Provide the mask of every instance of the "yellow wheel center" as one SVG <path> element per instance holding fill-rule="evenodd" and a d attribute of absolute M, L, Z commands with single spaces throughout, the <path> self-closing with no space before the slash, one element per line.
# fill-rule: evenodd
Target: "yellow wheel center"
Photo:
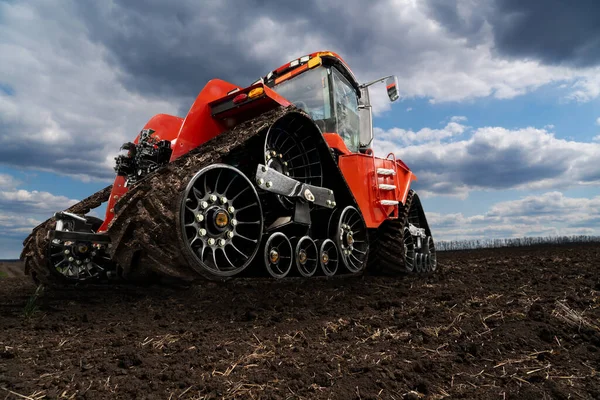
<path fill-rule="evenodd" d="M 215 219 L 215 223 L 218 227 L 222 228 L 228 225 L 229 221 L 229 217 L 227 213 L 224 211 L 218 211 L 216 214 Z"/>
<path fill-rule="evenodd" d="M 279 254 L 277 250 L 275 249 L 271 249 L 269 255 L 270 262 L 274 264 L 278 262 L 279 258 Z"/>
<path fill-rule="evenodd" d="M 327 264 L 329 260 L 329 258 L 328 253 L 324 252 L 323 252 L 321 256 L 321 261 L 322 259 L 323 264 Z"/>
<path fill-rule="evenodd" d="M 305 251 L 306 250 L 301 250 L 298 255 L 298 259 L 301 264 L 304 264 L 307 260 L 307 255 Z"/>
<path fill-rule="evenodd" d="M 353 236 L 352 232 L 348 232 L 346 236 L 346 240 L 348 244 L 348 245 L 352 245 L 354 242 Z"/>
<path fill-rule="evenodd" d="M 79 253 L 87 253 L 88 249 L 88 246 L 83 244 L 79 244 L 81 245 L 78 245 L 77 249 Z"/>

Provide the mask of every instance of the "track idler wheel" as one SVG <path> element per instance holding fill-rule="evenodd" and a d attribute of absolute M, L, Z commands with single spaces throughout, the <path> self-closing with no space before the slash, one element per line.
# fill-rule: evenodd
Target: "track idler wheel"
<path fill-rule="evenodd" d="M 332 215 L 332 224 L 330 224 L 330 230 L 339 251 L 343 263 L 351 273 L 357 273 L 362 271 L 366 266 L 369 247 L 367 228 L 362 216 L 358 210 L 351 206 L 346 206 L 336 220 L 336 214 Z"/>
<path fill-rule="evenodd" d="M 50 241 L 48 249 L 48 263 L 51 273 L 57 274 L 68 282 L 93 282 L 105 277 L 108 271 L 112 269 L 111 261 L 106 252 L 106 245 L 94 243 L 89 241 L 71 240 L 62 240 L 55 238 Z M 60 231 L 91 233 L 95 233 L 103 221 L 93 217 L 88 217 L 71 214 L 66 214 L 63 218 L 57 217 L 56 229 Z"/>
<path fill-rule="evenodd" d="M 265 140 L 264 149 L 265 154 L 264 161 L 265 165 L 300 182 L 317 186 L 323 186 L 323 169 L 318 149 L 318 144 L 311 135 L 306 134 L 306 130 L 312 122 L 307 118 L 299 114 L 287 116 L 277 121 L 270 127 Z M 284 207 L 290 209 L 294 206 L 295 202 L 291 199 L 284 196 L 278 195 L 279 200 Z"/>
<path fill-rule="evenodd" d="M 185 248 L 191 255 L 194 261 L 192 267 L 201 274 L 208 277 L 228 277 L 241 273 L 252 261 L 260 248 L 263 226 L 263 215 L 260 200 L 253 184 L 240 170 L 225 164 L 214 164 L 200 170 L 189 182 L 182 196 L 181 218 L 182 236 L 185 243 Z"/>
<path fill-rule="evenodd" d="M 334 276 L 337 271 L 339 263 L 339 257 L 337 248 L 334 242 L 330 239 L 326 239 L 320 244 L 319 249 L 319 263 L 324 275 L 329 277 Z"/>
<path fill-rule="evenodd" d="M 265 244 L 263 257 L 266 268 L 268 272 L 273 278 L 280 279 L 286 277 L 289 273 L 292 267 L 293 249 L 290 241 L 285 234 L 278 232 L 274 232 L 267 240 Z"/>
<path fill-rule="evenodd" d="M 110 260 L 106 255 L 105 249 L 89 242 L 62 241 L 55 239 L 50 242 L 49 253 L 49 262 L 51 270 L 61 275 L 69 281 L 77 282 L 92 281 L 97 280 L 104 276 L 107 271 Z"/>
<path fill-rule="evenodd" d="M 314 275 L 318 267 L 318 250 L 314 241 L 308 236 L 304 236 L 298 240 L 295 249 L 295 260 L 299 273 L 304 277 L 310 277 Z"/>
<path fill-rule="evenodd" d="M 403 230 L 403 235 L 404 257 L 404 265 L 406 272 L 411 273 L 415 271 L 416 257 L 414 238 L 411 234 L 409 229 L 406 226 Z"/>

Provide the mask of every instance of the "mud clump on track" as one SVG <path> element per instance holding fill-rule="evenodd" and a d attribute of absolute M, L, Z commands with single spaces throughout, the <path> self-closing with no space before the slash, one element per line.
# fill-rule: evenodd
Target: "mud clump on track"
<path fill-rule="evenodd" d="M 321 280 L 296 280 L 284 282 L 245 280 L 227 283 L 208 283 L 188 288 L 158 287 L 87 287 L 45 292 L 34 300 L 35 288 L 27 278 L 0 278 L 0 397 L 19 398 L 15 393 L 34 398 L 111 398 L 186 399 L 249 398 L 416 399 L 420 398 L 531 399 L 600 398 L 600 247 L 596 245 L 510 249 L 439 253 L 440 270 L 436 276 L 392 278 L 374 277 Z"/>

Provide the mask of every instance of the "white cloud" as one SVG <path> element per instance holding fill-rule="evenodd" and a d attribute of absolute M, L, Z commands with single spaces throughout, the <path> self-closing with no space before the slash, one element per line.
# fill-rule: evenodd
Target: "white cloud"
<path fill-rule="evenodd" d="M 528 196 L 522 199 L 502 202 L 492 205 L 487 213 L 467 217 L 460 213 L 450 214 L 442 214 L 426 211 L 428 221 L 437 240 L 448 240 L 498 238 L 532 236 L 595 235 L 600 234 L 600 195 L 593 198 L 570 198 L 559 192 L 549 192 L 536 196 Z"/>
<path fill-rule="evenodd" d="M 73 15 L 68 14 L 70 8 L 39 4 L 36 8 L 24 3 L 2 2 L 0 6 L 3 22 L 0 26 L 0 53 L 6 57 L 0 65 L 0 80 L 9 84 L 14 91 L 12 95 L 0 93 L 0 118 L 2 125 L 0 136 L 0 158 L 3 162 L 21 167 L 55 171 L 80 178 L 89 176 L 109 179 L 113 175 L 114 160 L 106 161 L 108 155 L 114 156 L 123 142 L 132 140 L 150 117 L 157 112 L 175 112 L 174 105 L 164 100 L 157 100 L 140 96 L 126 89 L 120 81 L 119 71 L 108 62 L 107 52 L 101 45 L 91 42 L 85 33 L 85 25 Z M 58 25 L 53 18 L 46 18 L 48 12 L 62 22 Z"/>
<path fill-rule="evenodd" d="M 424 195 L 450 195 L 466 197 L 471 189 L 563 189 L 578 185 L 600 185 L 600 179 L 600 143 L 589 143 L 559 139 L 545 129 L 527 128 L 512 130 L 500 127 L 484 127 L 476 129 L 468 139 L 448 142 L 443 140 L 465 132 L 465 126 L 451 122 L 442 131 L 425 128 L 416 133 L 394 128 L 387 131 L 377 130 L 374 146 L 376 154 L 380 155 L 392 151 L 414 171 L 419 179 L 418 187 Z"/>
<path fill-rule="evenodd" d="M 406 112 L 409 112 L 413 110 L 413 108 L 412 107 L 408 107 L 407 109 L 406 107 Z"/>
<path fill-rule="evenodd" d="M 53 215 L 54 212 L 63 210 L 76 203 L 77 200 L 43 191 L 30 191 L 18 188 L 20 183 L 11 176 L 4 174 L 0 174 L 0 241 L 9 240 L 6 238 L 23 238 L 30 233 L 33 228 Z"/>
<path fill-rule="evenodd" d="M 596 120 L 596 124 L 600 126 L 600 118 L 599 116 Z"/>
<path fill-rule="evenodd" d="M 19 182 L 12 176 L 8 174 L 0 174 L 0 189 L 5 190 L 11 189 L 15 188 L 18 184 Z"/>
<path fill-rule="evenodd" d="M 77 202 L 77 201 L 64 196 L 57 196 L 47 192 L 20 190 L 6 191 L 0 192 L 0 210 L 11 208 L 17 210 L 22 210 L 30 213 L 38 211 L 56 211 L 67 208 Z"/>
<path fill-rule="evenodd" d="M 399 128 L 393 128 L 386 131 L 376 127 L 374 129 L 374 136 L 376 139 L 376 144 L 391 141 L 397 142 L 405 145 L 409 144 L 425 142 L 435 142 L 454 137 L 459 136 L 467 130 L 467 127 L 457 122 L 448 122 L 444 128 L 438 129 L 424 128 L 416 132 Z M 388 147 L 375 146 L 375 152 L 380 155 L 389 153 Z"/>

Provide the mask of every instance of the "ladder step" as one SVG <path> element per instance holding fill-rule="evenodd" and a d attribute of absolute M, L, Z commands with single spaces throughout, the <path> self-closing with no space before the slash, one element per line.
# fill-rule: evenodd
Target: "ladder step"
<path fill-rule="evenodd" d="M 380 184 L 379 187 L 380 190 L 395 190 L 396 188 L 396 186 L 395 185 L 387 184 Z"/>
<path fill-rule="evenodd" d="M 381 200 L 380 203 L 381 204 L 385 206 L 391 206 L 398 205 L 399 203 L 398 201 L 392 200 Z"/>
<path fill-rule="evenodd" d="M 379 168 L 377 170 L 377 174 L 380 175 L 394 175 L 396 174 L 395 170 L 391 169 Z"/>

